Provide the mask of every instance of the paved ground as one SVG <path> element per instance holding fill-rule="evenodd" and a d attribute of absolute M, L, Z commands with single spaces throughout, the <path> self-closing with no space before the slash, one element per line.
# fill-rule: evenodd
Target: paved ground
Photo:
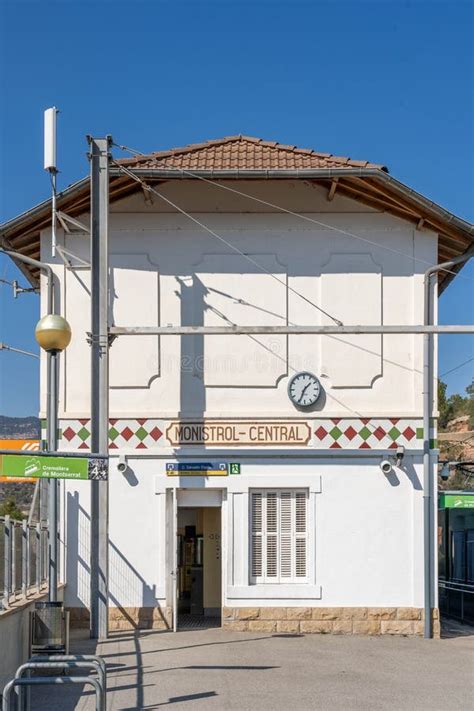
<path fill-rule="evenodd" d="M 224 632 L 219 629 L 183 631 L 176 634 L 154 632 L 118 633 L 96 650 L 105 658 L 109 672 L 108 711 L 131 711 L 172 707 L 173 711 L 215 710 L 302 711 L 360 711 L 455 711 L 474 708 L 474 628 L 459 626 L 453 623 L 444 639 L 426 641 L 422 639 L 343 637 L 325 635 L 289 636 Z M 79 698 L 78 689 L 68 691 L 51 688 L 46 698 L 33 700 L 34 710 L 88 711 L 95 708 L 91 694 Z M 73 645 L 76 652 L 93 652 L 89 640 L 75 638 Z"/>

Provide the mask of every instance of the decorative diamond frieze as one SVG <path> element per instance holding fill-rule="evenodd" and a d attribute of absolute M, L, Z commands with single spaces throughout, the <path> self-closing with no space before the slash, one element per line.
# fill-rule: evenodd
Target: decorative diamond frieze
<path fill-rule="evenodd" d="M 111 419 L 109 431 L 109 448 L 113 450 L 122 448 L 133 449 L 148 449 L 164 445 L 160 441 L 163 437 L 165 425 L 160 419 Z M 63 450 L 90 450 L 91 438 L 91 428 L 89 419 L 79 420 L 61 420 L 62 432 L 58 449 Z M 45 428 L 44 421 L 41 426 Z"/>
<path fill-rule="evenodd" d="M 357 419 L 353 418 L 344 419 L 335 418 L 315 421 L 312 445 L 319 449 L 339 448 L 350 449 L 394 449 L 400 446 L 422 449 L 423 429 L 419 419 L 391 418 L 387 419 L 377 418 L 370 419 L 364 418 Z M 433 428 L 430 433 L 433 438 Z M 435 440 L 431 446 L 436 446 Z"/>
<path fill-rule="evenodd" d="M 317 418 L 307 421 L 313 434 L 307 446 L 319 449 L 394 449 L 400 445 L 412 449 L 422 449 L 423 428 L 421 419 L 397 418 Z M 141 418 L 123 419 L 111 418 L 109 432 L 109 449 L 128 449 L 147 450 L 171 446 L 165 435 L 169 422 L 154 418 Z M 59 450 L 90 450 L 91 434 L 90 419 L 63 419 L 59 432 Z M 433 439 L 436 435 L 436 425 L 433 421 L 430 434 Z M 42 425 L 44 438 L 46 424 L 43 420 Z M 436 447 L 436 440 L 432 439 L 431 447 Z"/>

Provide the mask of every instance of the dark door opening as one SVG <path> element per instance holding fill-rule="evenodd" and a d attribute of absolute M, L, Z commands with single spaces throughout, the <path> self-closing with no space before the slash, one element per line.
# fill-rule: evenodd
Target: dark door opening
<path fill-rule="evenodd" d="M 178 629 L 193 628 L 216 627 L 221 625 L 221 608 L 222 604 L 221 587 L 221 507 L 179 507 L 177 525 L 177 555 Z"/>

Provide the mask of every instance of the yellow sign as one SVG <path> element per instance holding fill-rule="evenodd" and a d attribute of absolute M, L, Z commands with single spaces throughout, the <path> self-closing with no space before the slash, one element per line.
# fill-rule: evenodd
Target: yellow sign
<path fill-rule="evenodd" d="M 40 451 L 40 440 L 24 439 L 0 439 L 0 449 L 22 451 Z M 13 483 L 34 483 L 37 479 L 29 477 L 16 477 L 0 476 L 0 482 Z"/>
<path fill-rule="evenodd" d="M 0 450 L 4 449 L 7 450 L 35 451 L 40 451 L 40 441 L 31 439 L 0 439 Z"/>
<path fill-rule="evenodd" d="M 228 467 L 227 463 L 221 462 L 190 462 L 183 463 L 174 462 L 166 464 L 166 472 L 167 476 L 228 476 Z"/>
<path fill-rule="evenodd" d="M 307 445 L 311 437 L 311 431 L 307 422 L 301 420 L 279 421 L 231 421 L 208 420 L 192 422 L 172 421 L 165 432 L 169 443 L 175 446 L 204 444 L 215 446 L 243 445 L 248 446 L 298 446 Z"/>

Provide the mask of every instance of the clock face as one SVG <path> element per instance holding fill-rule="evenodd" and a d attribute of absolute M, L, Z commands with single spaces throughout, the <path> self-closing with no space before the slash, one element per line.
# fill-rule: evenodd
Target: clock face
<path fill-rule="evenodd" d="M 317 377 L 308 372 L 300 372 L 293 376 L 289 382 L 288 387 L 288 393 L 291 400 L 296 406 L 305 408 L 310 407 L 316 403 L 320 396 L 321 392 L 321 385 Z"/>

